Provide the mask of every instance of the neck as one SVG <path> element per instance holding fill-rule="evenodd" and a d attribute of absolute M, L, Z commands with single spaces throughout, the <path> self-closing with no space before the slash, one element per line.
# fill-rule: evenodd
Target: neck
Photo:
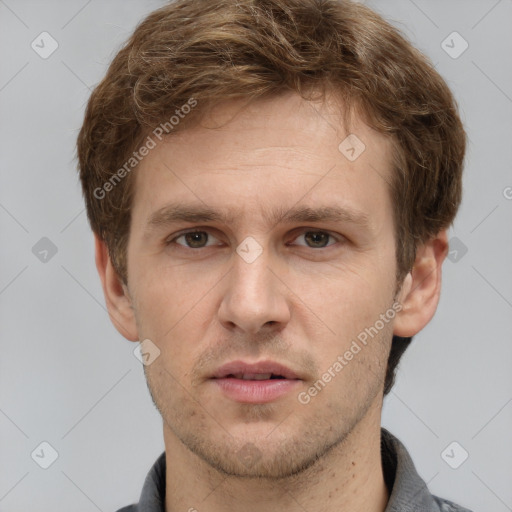
<path fill-rule="evenodd" d="M 308 509 L 323 512 L 384 512 L 389 498 L 382 471 L 380 444 L 380 408 L 373 408 L 342 441 L 311 467 L 297 475 L 277 480 L 273 479 L 243 478 L 228 476 L 219 472 L 187 449 L 165 424 L 164 429 L 167 468 L 166 479 L 166 512 L 188 511 L 193 512 L 226 512 L 239 509 L 249 512 L 261 512 L 271 510 L 284 510 L 291 512 L 303 512 Z"/>

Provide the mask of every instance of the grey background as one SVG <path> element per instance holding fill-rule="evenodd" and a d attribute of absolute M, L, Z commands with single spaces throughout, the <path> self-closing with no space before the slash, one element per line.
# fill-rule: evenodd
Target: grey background
<path fill-rule="evenodd" d="M 102 78 L 113 55 L 143 16 L 164 3 L 160 0 L 60 1 L 0 0 L 0 233 L 0 318 L 1 340 L 0 375 L 0 511 L 112 511 L 137 499 L 147 471 L 163 448 L 160 417 L 151 402 L 139 361 L 132 355 L 135 345 L 122 339 L 109 322 L 93 260 L 93 240 L 86 219 L 75 169 L 74 144 L 90 89 Z M 465 199 L 451 234 L 456 252 L 445 264 L 442 299 L 435 319 L 417 338 L 404 357 L 395 388 L 385 401 L 383 424 L 407 445 L 419 471 L 433 492 L 479 511 L 512 511 L 512 343 L 512 274 L 511 270 L 512 240 L 512 71 L 511 0 L 454 1 L 394 0 L 368 2 L 405 32 L 419 48 L 428 54 L 455 92 L 470 139 L 464 185 Z M 48 31 L 60 46 L 48 59 L 42 59 L 30 45 L 42 31 Z M 470 456 L 458 469 L 452 469 L 440 455 L 455 440 Z M 469 43 L 469 48 L 456 59 L 447 54 L 441 43 L 455 30 Z M 45 440 L 58 452 L 58 459 L 44 470 L 30 456 L 35 449 L 41 460 L 51 453 L 37 447 Z M 459 51 L 463 43 L 457 36 L 444 42 Z M 49 238 L 57 250 L 56 254 L 40 252 L 49 244 L 42 237 Z M 460 447 L 450 453 L 452 463 L 460 461 Z"/>

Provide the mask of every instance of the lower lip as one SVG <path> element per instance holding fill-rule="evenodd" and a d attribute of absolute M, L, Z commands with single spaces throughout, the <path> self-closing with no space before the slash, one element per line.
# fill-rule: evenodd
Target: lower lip
<path fill-rule="evenodd" d="M 246 380 L 235 378 L 218 378 L 213 380 L 220 388 L 226 396 L 235 401 L 246 403 L 266 403 L 277 399 L 289 393 L 299 385 L 300 380 L 284 379 L 250 380 Z"/>

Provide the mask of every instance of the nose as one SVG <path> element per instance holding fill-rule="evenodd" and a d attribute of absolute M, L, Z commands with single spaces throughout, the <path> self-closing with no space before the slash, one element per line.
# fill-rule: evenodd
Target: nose
<path fill-rule="evenodd" d="M 218 314 L 220 322 L 226 329 L 243 331 L 249 334 L 256 334 L 263 330 L 271 329 L 279 331 L 289 322 L 291 316 L 290 305 L 286 296 L 286 287 L 280 279 L 276 262 L 270 267 L 271 263 L 268 250 L 264 249 L 262 253 L 256 260 L 249 263 L 236 253 L 233 256 L 233 266 L 228 274 L 223 295 Z"/>

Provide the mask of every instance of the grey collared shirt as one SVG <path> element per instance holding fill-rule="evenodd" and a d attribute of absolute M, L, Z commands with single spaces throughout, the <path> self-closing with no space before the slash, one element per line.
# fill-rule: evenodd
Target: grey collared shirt
<path fill-rule="evenodd" d="M 424 482 L 418 474 L 408 452 L 402 443 L 384 428 L 381 428 L 381 453 L 384 477 L 390 493 L 390 497 L 385 512 L 472 512 L 452 502 L 432 495 Z M 165 512 L 166 468 L 165 452 L 163 453 L 155 463 L 146 478 L 140 498 L 139 503 L 122 508 L 117 512 Z"/>

